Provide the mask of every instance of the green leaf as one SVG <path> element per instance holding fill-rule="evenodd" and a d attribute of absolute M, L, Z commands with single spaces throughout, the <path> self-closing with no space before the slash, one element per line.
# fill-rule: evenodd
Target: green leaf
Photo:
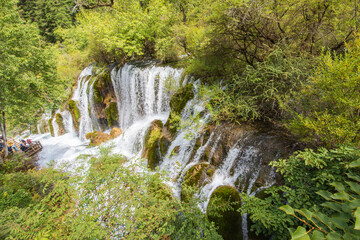
<path fill-rule="evenodd" d="M 335 232 L 329 232 L 331 233 L 327 234 L 326 239 L 329 240 L 339 240 L 341 239 L 341 235 L 339 233 Z"/>
<path fill-rule="evenodd" d="M 313 231 L 311 238 L 311 240 L 323 240 L 325 238 L 323 233 L 317 230 Z"/>
<path fill-rule="evenodd" d="M 347 195 L 347 194 L 343 192 L 338 192 L 340 193 L 336 193 L 332 195 L 331 194 L 331 198 L 338 200 L 350 201 L 349 200 L 349 195 Z"/>
<path fill-rule="evenodd" d="M 334 187 L 340 192 L 344 192 L 345 190 L 345 188 L 343 184 L 338 182 L 334 182 L 329 184 Z"/>
<path fill-rule="evenodd" d="M 334 217 L 330 219 L 334 226 L 343 230 L 347 229 L 348 227 L 347 222 L 350 220 L 345 218 L 339 217 Z"/>
<path fill-rule="evenodd" d="M 294 209 L 288 205 L 285 205 L 278 208 L 283 211 L 287 214 L 290 215 L 294 215 Z"/>
<path fill-rule="evenodd" d="M 339 204 L 335 202 L 326 202 L 320 205 L 334 210 L 338 212 L 341 212 L 342 210 L 342 206 Z"/>
<path fill-rule="evenodd" d="M 332 200 L 330 196 L 333 194 L 329 192 L 324 190 L 321 190 L 317 192 L 316 193 L 321 196 L 326 200 Z"/>
<path fill-rule="evenodd" d="M 355 161 L 354 161 L 349 164 L 349 167 L 352 168 L 360 167 L 360 159 L 359 159 Z"/>
<path fill-rule="evenodd" d="M 307 234 L 307 233 L 306 229 L 300 226 L 299 226 L 293 234 L 292 235 L 291 234 L 292 240 L 310 240 L 310 238 Z"/>
<path fill-rule="evenodd" d="M 360 182 L 360 176 L 356 175 L 352 173 L 347 173 L 346 175 L 351 179 L 356 180 L 354 181 Z"/>
<path fill-rule="evenodd" d="M 346 180 L 346 183 L 350 186 L 351 190 L 352 190 L 356 193 L 360 195 L 360 185 L 358 183 L 352 182 L 347 182 Z"/>
<path fill-rule="evenodd" d="M 297 212 L 308 219 L 309 220 L 311 221 L 312 219 L 312 212 L 306 209 L 300 209 L 302 210 L 295 209 L 296 213 Z"/>
<path fill-rule="evenodd" d="M 355 219 L 356 217 L 355 227 L 353 227 L 357 230 L 360 230 L 360 207 L 358 207 L 354 213 Z"/>

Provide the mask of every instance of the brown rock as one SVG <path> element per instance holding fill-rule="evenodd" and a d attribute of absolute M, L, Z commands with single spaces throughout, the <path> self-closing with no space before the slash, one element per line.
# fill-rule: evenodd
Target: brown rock
<path fill-rule="evenodd" d="M 113 139 L 116 138 L 121 135 L 122 131 L 123 132 L 120 128 L 115 127 L 113 128 L 112 129 L 110 133 L 110 137 Z"/>
<path fill-rule="evenodd" d="M 111 140 L 111 139 L 110 135 L 102 132 L 100 132 L 95 131 L 91 133 L 87 133 L 86 138 L 86 139 L 90 139 L 90 146 L 98 146 L 104 142 Z"/>

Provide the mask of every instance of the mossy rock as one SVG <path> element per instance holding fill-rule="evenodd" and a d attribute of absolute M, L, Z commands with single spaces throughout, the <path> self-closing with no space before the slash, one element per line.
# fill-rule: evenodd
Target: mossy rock
<path fill-rule="evenodd" d="M 148 162 L 148 167 L 153 170 L 154 170 L 161 160 L 162 156 L 164 156 L 170 143 L 168 142 L 170 142 L 166 135 L 164 135 L 162 130 L 163 126 L 163 123 L 159 120 L 154 120 L 151 124 L 150 128 L 147 131 L 145 135 L 144 143 L 144 147 L 142 157 L 147 158 Z"/>
<path fill-rule="evenodd" d="M 109 127 L 117 126 L 118 124 L 118 120 L 119 116 L 116 102 L 111 102 L 107 108 L 105 110 L 105 114 L 107 118 L 107 122 Z"/>
<path fill-rule="evenodd" d="M 240 196 L 238 192 L 234 187 L 230 186 L 220 186 L 212 193 L 207 209 L 207 215 L 210 221 L 214 222 L 216 227 L 218 227 L 218 233 L 222 236 L 224 240 L 243 240 L 242 231 L 242 218 L 241 214 L 237 211 L 241 206 L 241 200 Z M 228 206 L 231 208 L 226 211 L 222 210 L 224 206 Z"/>
<path fill-rule="evenodd" d="M 55 117 L 56 117 L 56 122 L 58 125 L 58 135 L 60 136 L 65 134 L 65 130 L 63 122 L 63 118 L 61 114 L 59 113 L 57 113 Z"/>
<path fill-rule="evenodd" d="M 90 145 L 88 146 L 98 146 L 103 143 L 107 141 L 111 140 L 111 139 L 110 135 L 105 133 L 101 132 L 94 131 L 94 132 L 86 134 L 86 139 L 90 139 Z"/>
<path fill-rule="evenodd" d="M 68 108 L 72 116 L 75 129 L 78 131 L 79 129 L 79 122 L 81 115 L 80 111 L 77 106 L 75 101 L 73 100 L 69 100 L 68 104 Z"/>
<path fill-rule="evenodd" d="M 194 98 L 193 88 L 193 84 L 189 84 L 184 87 L 180 89 L 171 97 L 170 104 L 171 110 L 173 113 L 180 114 L 185 107 L 188 101 Z"/>
<path fill-rule="evenodd" d="M 187 84 L 186 86 L 180 89 L 171 97 L 170 102 L 170 106 L 171 110 L 169 118 L 165 125 L 170 131 L 173 136 L 175 135 L 177 131 L 180 124 L 180 115 L 183 110 L 185 107 L 188 101 L 194 98 L 193 85 L 191 84 Z"/>
<path fill-rule="evenodd" d="M 204 185 L 205 181 L 209 176 L 207 172 L 212 169 L 215 170 L 214 167 L 207 163 L 199 163 L 190 168 L 186 173 L 183 180 L 182 185 L 181 197 L 182 201 L 183 201 L 187 202 L 189 198 L 191 198 L 193 194 L 195 189 L 193 188 L 199 188 Z M 190 186 L 190 189 L 186 188 Z"/>
<path fill-rule="evenodd" d="M 115 127 L 111 130 L 110 135 L 110 137 L 113 139 L 119 137 L 123 131 L 119 128 Z"/>
<path fill-rule="evenodd" d="M 54 130 L 52 122 L 53 118 L 52 118 L 48 120 L 48 124 L 50 132 L 52 137 L 55 137 L 54 132 Z"/>
<path fill-rule="evenodd" d="M 99 90 L 97 89 L 99 88 L 94 88 L 93 91 L 94 91 L 94 95 L 92 96 L 94 96 L 94 100 L 95 104 L 98 104 L 103 102 L 104 100 L 104 99 L 101 94 Z"/>

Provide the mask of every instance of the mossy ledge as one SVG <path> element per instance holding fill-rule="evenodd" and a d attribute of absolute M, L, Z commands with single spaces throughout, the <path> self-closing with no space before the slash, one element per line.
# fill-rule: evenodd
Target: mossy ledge
<path fill-rule="evenodd" d="M 144 147 L 142 155 L 143 158 L 147 158 L 148 162 L 148 167 L 153 170 L 154 170 L 161 160 L 161 159 L 166 153 L 167 149 L 171 142 L 169 136 L 165 135 L 163 131 L 163 123 L 159 120 L 154 120 L 151 124 L 150 128 L 147 130 L 144 141 Z"/>
<path fill-rule="evenodd" d="M 55 137 L 54 132 L 54 130 L 52 122 L 53 118 L 52 118 L 48 120 L 48 124 L 50 132 L 52 137 Z"/>
<path fill-rule="evenodd" d="M 170 106 L 171 110 L 169 118 L 165 125 L 170 131 L 173 137 L 175 135 L 179 127 L 180 121 L 180 117 L 179 117 L 181 113 L 185 107 L 188 101 L 194 98 L 193 85 L 194 84 L 187 84 L 186 86 L 180 89 L 171 97 L 170 102 Z"/>
<path fill-rule="evenodd" d="M 237 211 L 241 206 L 241 200 L 240 196 L 238 192 L 234 187 L 230 186 L 220 186 L 212 193 L 207 209 L 207 215 L 210 221 L 214 222 L 218 229 L 218 233 L 222 236 L 224 240 L 243 240 L 242 231 L 242 218 L 241 214 Z M 229 207 L 227 211 L 220 210 L 227 206 Z"/>
<path fill-rule="evenodd" d="M 65 130 L 63 122 L 63 118 L 61 114 L 59 113 L 57 113 L 55 117 L 56 117 L 56 122 L 58 125 L 58 135 L 60 136 L 65 134 Z"/>
<path fill-rule="evenodd" d="M 78 132 L 79 129 L 79 120 L 81 116 L 80 111 L 77 106 L 75 101 L 73 100 L 69 100 L 68 104 L 68 108 L 72 116 L 75 128 Z"/>

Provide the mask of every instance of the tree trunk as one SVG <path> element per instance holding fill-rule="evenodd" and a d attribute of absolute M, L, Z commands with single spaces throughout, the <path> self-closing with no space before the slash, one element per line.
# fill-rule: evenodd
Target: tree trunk
<path fill-rule="evenodd" d="M 1 129 L 4 145 L 4 151 L 5 155 L 4 156 L 5 158 L 8 157 L 8 148 L 7 144 L 6 129 L 6 124 L 5 111 L 2 111 L 2 118 L 1 125 Z"/>

